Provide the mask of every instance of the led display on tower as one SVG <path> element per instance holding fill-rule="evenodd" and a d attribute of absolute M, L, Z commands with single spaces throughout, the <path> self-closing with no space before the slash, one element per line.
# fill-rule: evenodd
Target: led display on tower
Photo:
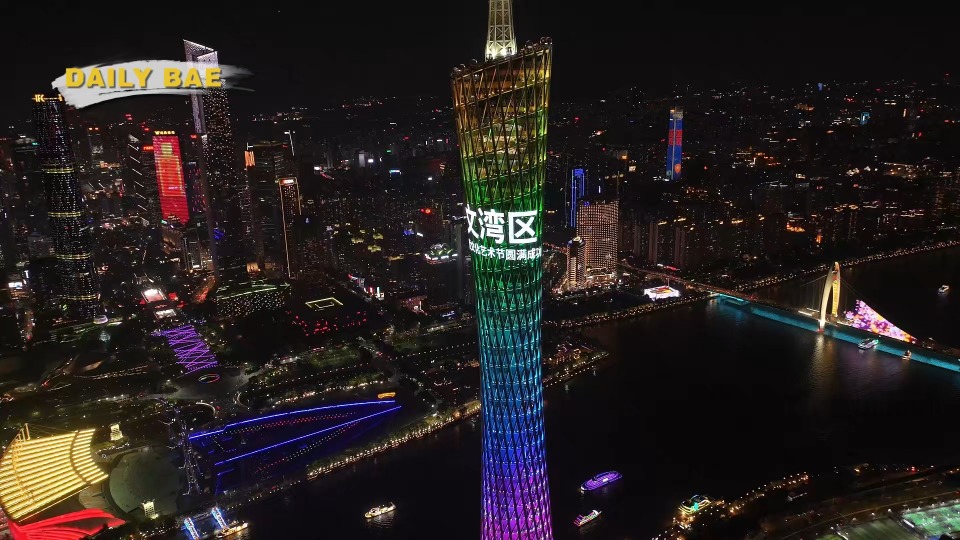
<path fill-rule="evenodd" d="M 552 46 L 548 38 L 514 51 L 505 36 L 512 36 L 510 0 L 490 0 L 490 40 L 486 63 L 455 69 L 451 80 L 466 202 L 466 224 L 475 288 L 482 390 L 483 437 L 482 462 L 482 539 L 487 540 L 551 540 L 552 532 L 544 437 L 541 348 L 542 254 L 543 212 L 547 152 L 546 133 Z"/>
<path fill-rule="evenodd" d="M 670 118 L 667 145 L 667 163 L 666 178 L 669 180 L 679 180 L 681 176 L 682 146 L 683 118 L 683 111 L 679 108 L 675 108 L 670 110 Z"/>
<path fill-rule="evenodd" d="M 182 159 L 180 149 L 179 138 L 172 132 L 155 132 L 153 137 L 154 159 L 159 195 L 162 219 L 169 219 L 173 217 L 179 220 L 181 224 L 185 224 L 189 219 L 189 213 L 183 175 Z"/>

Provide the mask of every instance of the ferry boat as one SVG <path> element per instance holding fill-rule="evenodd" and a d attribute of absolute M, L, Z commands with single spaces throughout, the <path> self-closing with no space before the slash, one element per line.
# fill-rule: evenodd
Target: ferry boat
<path fill-rule="evenodd" d="M 879 342 L 879 340 L 875 338 L 868 338 L 861 341 L 857 346 L 861 349 L 870 349 L 876 346 Z"/>
<path fill-rule="evenodd" d="M 622 475 L 616 471 L 610 471 L 601 473 L 586 481 L 580 487 L 581 492 L 592 491 L 613 483 L 622 478 Z"/>
<path fill-rule="evenodd" d="M 248 523 L 246 522 L 239 523 L 235 521 L 227 527 L 216 532 L 213 538 L 227 538 L 236 534 L 248 528 Z"/>
<path fill-rule="evenodd" d="M 950 289 L 949 285 L 944 284 L 938 289 L 938 293 L 943 294 L 944 294 L 948 293 Z"/>
<path fill-rule="evenodd" d="M 599 517 L 601 513 L 601 511 L 594 509 L 589 513 L 585 515 L 579 515 L 574 519 L 574 523 L 577 527 L 581 527 Z"/>
<path fill-rule="evenodd" d="M 910 360 L 912 355 L 911 351 L 907 350 L 902 356 L 902 360 Z"/>
<path fill-rule="evenodd" d="M 392 502 L 386 505 L 373 507 L 365 513 L 365 517 L 369 519 L 377 517 L 394 511 L 396 507 Z"/>

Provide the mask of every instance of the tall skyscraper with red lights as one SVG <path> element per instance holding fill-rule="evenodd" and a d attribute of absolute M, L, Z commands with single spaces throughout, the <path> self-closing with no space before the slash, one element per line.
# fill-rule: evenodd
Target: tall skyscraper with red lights
<path fill-rule="evenodd" d="M 667 143 L 667 163 L 666 178 L 669 180 L 679 180 L 681 176 L 682 148 L 683 116 L 683 110 L 679 107 L 670 110 L 670 118 Z"/>
<path fill-rule="evenodd" d="M 156 131 L 153 137 L 154 159 L 162 219 L 176 218 L 182 224 L 186 224 L 190 217 L 184 184 L 182 158 L 180 148 L 179 138 L 171 131 Z"/>

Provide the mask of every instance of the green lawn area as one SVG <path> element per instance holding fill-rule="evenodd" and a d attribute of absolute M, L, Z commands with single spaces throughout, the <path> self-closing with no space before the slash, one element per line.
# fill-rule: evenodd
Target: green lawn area
<path fill-rule="evenodd" d="M 943 534 L 949 534 L 960 530 L 960 503 L 948 506 L 940 507 L 918 512 L 904 514 L 904 518 L 913 523 L 922 534 L 927 537 L 938 537 Z"/>
<path fill-rule="evenodd" d="M 336 369 L 342 367 L 353 365 L 359 362 L 360 358 L 359 348 L 352 345 L 347 345 L 340 347 L 332 348 L 307 355 L 305 360 L 308 364 L 321 371 Z"/>
<path fill-rule="evenodd" d="M 841 540 L 845 538 L 849 540 L 917 540 L 916 536 L 907 530 L 892 519 L 882 519 L 858 525 L 847 527 L 842 530 L 843 536 L 833 533 L 818 538 L 817 540 Z"/>

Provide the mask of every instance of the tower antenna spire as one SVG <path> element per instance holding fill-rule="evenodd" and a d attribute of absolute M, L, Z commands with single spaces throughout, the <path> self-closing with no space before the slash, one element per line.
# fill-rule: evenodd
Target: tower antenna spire
<path fill-rule="evenodd" d="M 489 0 L 488 34 L 485 52 L 485 58 L 489 60 L 512 55 L 517 51 L 517 46 L 513 27 L 512 14 L 512 0 Z"/>

